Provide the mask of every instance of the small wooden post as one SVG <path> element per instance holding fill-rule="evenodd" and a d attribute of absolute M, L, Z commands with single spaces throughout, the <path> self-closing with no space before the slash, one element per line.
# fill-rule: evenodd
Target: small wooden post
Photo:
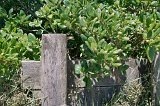
<path fill-rule="evenodd" d="M 132 58 L 128 58 L 130 59 L 126 62 L 126 65 L 130 66 L 129 67 L 126 71 L 126 77 L 127 79 L 126 80 L 128 84 L 133 85 L 138 84 L 138 83 L 140 79 L 139 73 L 140 69 L 138 69 L 138 66 L 136 62 L 137 60 Z"/>
<path fill-rule="evenodd" d="M 41 77 L 41 84 L 42 100 L 42 106 L 66 106 L 67 90 L 67 64 L 66 55 L 67 51 L 66 46 L 66 35 L 62 34 L 44 34 L 42 37 L 42 56 L 41 60 L 42 64 Z"/>

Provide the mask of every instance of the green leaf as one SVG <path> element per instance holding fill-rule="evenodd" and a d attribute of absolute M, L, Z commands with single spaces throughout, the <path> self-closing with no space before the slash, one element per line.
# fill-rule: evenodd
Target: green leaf
<path fill-rule="evenodd" d="M 160 19 L 160 13 L 159 12 L 155 13 L 157 14 L 158 19 Z"/>
<path fill-rule="evenodd" d="M 118 67 L 122 65 L 121 63 L 113 63 L 111 64 L 115 67 Z"/>
<path fill-rule="evenodd" d="M 159 2 L 158 4 L 158 1 L 152 1 L 151 4 L 153 6 L 158 6 Z"/>
<path fill-rule="evenodd" d="M 44 30 L 41 29 L 37 31 L 36 34 L 38 35 L 42 35 L 44 31 Z"/>
<path fill-rule="evenodd" d="M 129 37 L 123 37 L 122 39 L 125 41 L 129 41 Z"/>
<path fill-rule="evenodd" d="M 13 8 L 12 7 L 9 11 L 10 16 L 13 12 Z"/>
<path fill-rule="evenodd" d="M 129 67 L 128 65 L 124 64 L 122 65 L 118 68 L 119 70 L 122 74 L 123 75 L 125 75 L 126 71 Z"/>
<path fill-rule="evenodd" d="M 150 38 L 148 39 L 152 38 L 152 30 L 150 30 L 149 32 L 148 30 L 147 37 L 148 38 Z"/>
<path fill-rule="evenodd" d="M 40 27 L 42 23 L 42 20 L 38 20 L 34 19 L 34 21 L 29 23 L 29 26 L 34 27 L 32 26 L 36 27 Z"/>
<path fill-rule="evenodd" d="M 83 80 L 85 82 L 86 86 L 87 87 L 91 87 L 91 86 L 93 83 L 91 79 L 92 78 L 90 78 L 86 76 L 85 76 Z"/>
<path fill-rule="evenodd" d="M 80 35 L 80 36 L 83 41 L 86 41 L 87 39 L 87 37 L 83 34 Z"/>
<path fill-rule="evenodd" d="M 79 22 L 81 26 L 86 26 L 86 23 L 88 22 L 86 22 L 84 17 L 79 16 Z"/>
<path fill-rule="evenodd" d="M 87 68 L 88 69 L 89 68 L 88 63 L 88 61 L 86 60 L 82 60 L 81 63 L 81 67 L 83 67 L 85 69 L 81 71 L 87 71 L 88 72 Z"/>
<path fill-rule="evenodd" d="M 36 37 L 31 33 L 29 33 L 28 36 L 28 41 L 31 42 L 35 41 L 36 39 Z"/>
<path fill-rule="evenodd" d="M 29 47 L 25 48 L 30 52 L 33 52 L 33 49 Z"/>
<path fill-rule="evenodd" d="M 91 50 L 96 51 L 97 49 L 97 45 L 96 40 L 92 37 L 90 37 L 89 36 L 88 41 L 90 45 Z"/>
<path fill-rule="evenodd" d="M 110 70 L 110 67 L 107 65 L 106 64 L 104 68 L 107 70 Z"/>
<path fill-rule="evenodd" d="M 0 8 L 0 17 L 4 17 L 8 15 L 7 14 L 6 10 L 1 7 Z"/>
<path fill-rule="evenodd" d="M 149 16 L 146 20 L 146 24 L 148 28 L 151 23 L 151 18 Z"/>
<path fill-rule="evenodd" d="M 160 28 L 159 28 L 154 32 L 153 33 L 152 39 L 153 38 L 157 36 L 160 36 Z"/>
<path fill-rule="evenodd" d="M 148 47 L 146 51 L 149 62 L 152 63 L 155 57 L 156 53 L 156 48 L 154 47 Z"/>
<path fill-rule="evenodd" d="M 47 16 L 49 19 L 52 19 L 53 15 L 54 14 L 51 14 Z"/>
<path fill-rule="evenodd" d="M 89 61 L 92 63 L 97 63 L 95 59 L 90 59 Z"/>
<path fill-rule="evenodd" d="M 80 64 L 76 64 L 75 67 L 75 74 L 80 74 L 82 68 Z"/>
<path fill-rule="evenodd" d="M 106 43 L 105 39 L 101 39 L 98 43 L 99 46 L 101 47 L 105 47 L 107 43 Z"/>
<path fill-rule="evenodd" d="M 123 51 L 121 50 L 123 49 L 117 49 L 119 50 L 115 50 L 113 53 L 113 54 L 117 54 Z"/>

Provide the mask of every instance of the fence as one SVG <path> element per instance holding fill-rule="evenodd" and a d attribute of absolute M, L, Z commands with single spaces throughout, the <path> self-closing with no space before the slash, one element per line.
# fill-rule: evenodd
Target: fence
<path fill-rule="evenodd" d="M 67 43 L 66 39 L 66 35 L 60 34 L 50 34 L 46 35 L 42 35 L 42 50 L 41 61 L 22 61 L 22 82 L 24 90 L 29 88 L 33 90 L 34 96 L 41 98 L 42 104 L 42 106 L 97 106 L 103 106 L 103 104 L 111 99 L 113 94 L 118 92 L 123 84 L 127 81 L 128 83 L 140 77 L 140 72 L 147 70 L 142 66 L 146 66 L 146 62 L 141 64 L 138 60 L 130 58 L 126 63 L 129 67 L 126 72 L 125 76 L 120 74 L 118 70 L 114 70 L 112 75 L 104 78 L 97 82 L 95 79 L 91 80 L 95 83 L 93 87 L 89 89 L 85 86 L 85 84 L 82 79 L 83 76 L 76 76 L 74 72 L 74 68 L 76 64 L 80 64 L 78 60 L 68 60 L 66 56 L 67 52 L 67 48 L 66 47 Z M 156 58 L 155 65 L 155 72 L 160 72 L 160 56 Z M 158 81 L 158 86 L 155 86 L 154 94 L 155 93 L 156 94 L 156 92 L 160 94 L 158 89 L 159 83 Z M 155 77 L 155 82 L 157 82 L 157 78 L 159 78 L 159 74 L 155 74 L 154 79 Z M 156 95 L 159 100 L 158 95 Z"/>

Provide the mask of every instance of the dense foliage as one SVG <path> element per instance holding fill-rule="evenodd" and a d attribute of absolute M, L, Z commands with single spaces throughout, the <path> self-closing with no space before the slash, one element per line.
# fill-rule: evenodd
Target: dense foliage
<path fill-rule="evenodd" d="M 19 72 L 20 65 L 20 61 L 23 59 L 30 59 L 39 60 L 40 56 L 40 51 L 39 53 L 40 45 L 40 41 L 35 37 L 33 33 L 29 33 L 29 31 L 26 31 L 25 28 L 28 30 L 29 30 L 29 25 L 28 25 L 30 21 L 29 20 L 31 19 L 31 15 L 26 15 L 23 10 L 16 11 L 17 12 L 19 13 L 15 13 L 15 9 L 11 8 L 8 12 L 4 8 L 0 7 L 0 14 L 1 22 L 0 20 L 1 25 L 0 26 L 2 27 L 0 30 L 0 85 L 0 92 L 9 91 L 11 87 L 12 88 L 15 82 L 14 80 L 14 76 Z"/>
<path fill-rule="evenodd" d="M 152 63 L 156 53 L 160 48 L 160 13 L 158 10 L 160 5 L 159 1 L 150 1 L 128 0 L 116 0 L 111 2 L 109 1 L 76 0 L 75 0 L 45 0 L 44 6 L 40 8 L 41 9 L 35 13 L 39 18 L 30 23 L 31 26 L 39 27 L 43 27 L 45 29 L 40 32 L 47 31 L 53 33 L 65 33 L 73 37 L 69 41 L 68 47 L 70 48 L 70 55 L 72 59 L 74 57 L 83 59 L 81 66 L 76 66 L 76 73 L 81 73 L 85 74 L 84 80 L 87 82 L 91 78 L 102 77 L 111 73 L 111 70 L 114 68 L 120 67 L 123 72 L 127 67 L 122 65 L 123 61 L 129 57 L 138 58 L 146 58 Z"/>
<path fill-rule="evenodd" d="M 67 34 L 68 38 L 68 45 L 69 57 L 72 59 L 82 59 L 81 65 L 77 65 L 75 68 L 76 74 L 84 74 L 84 80 L 87 85 L 92 85 L 90 78 L 100 78 L 111 74 L 113 69 L 119 68 L 123 74 L 128 67 L 122 63 L 130 57 L 135 58 L 146 58 L 151 63 L 153 62 L 156 52 L 160 50 L 160 0 L 40 0 L 22 0 L 24 1 L 16 0 L 1 0 L 0 3 L 0 85 L 0 91 L 4 91 L 5 87 L 10 87 L 14 81 L 12 81 L 15 74 L 19 73 L 20 61 L 24 59 L 40 60 L 40 41 L 39 39 L 43 33 L 63 33 Z M 8 82 L 8 85 L 4 84 Z"/>

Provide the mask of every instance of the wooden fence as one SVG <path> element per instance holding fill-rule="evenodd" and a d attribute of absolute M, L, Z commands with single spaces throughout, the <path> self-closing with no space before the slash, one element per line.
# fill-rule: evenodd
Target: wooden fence
<path fill-rule="evenodd" d="M 66 56 L 67 52 L 67 48 L 66 47 L 67 43 L 66 39 L 66 35 L 62 34 L 49 34 L 47 35 L 43 35 L 42 38 L 42 50 L 41 61 L 22 61 L 22 76 L 21 74 L 22 84 L 24 89 L 31 89 L 36 97 L 41 98 L 42 103 L 41 101 L 42 106 L 103 106 L 103 104 L 111 99 L 113 95 L 114 94 L 118 92 L 123 84 L 127 82 L 129 83 L 136 79 L 140 77 L 140 72 L 145 70 L 144 65 L 145 67 L 146 63 L 141 64 L 138 60 L 134 59 L 128 59 L 125 64 L 127 64 L 129 67 L 126 72 L 126 75 L 121 75 L 118 70 L 114 70 L 112 75 L 109 76 L 104 78 L 97 82 L 94 78 L 92 81 L 94 82 L 94 86 L 90 89 L 86 88 L 85 84 L 82 80 L 83 76 L 76 76 L 74 72 L 74 68 L 76 64 L 80 64 L 78 60 L 68 60 Z M 160 75 L 155 73 L 155 77 L 154 75 L 156 85 L 155 88 L 154 92 L 155 94 L 159 94 L 155 96 L 159 99 L 159 97 L 160 93 L 159 93 L 160 91 L 155 89 L 159 89 L 158 86 L 160 87 L 159 82 L 157 79 Z M 160 56 L 156 58 L 155 64 L 154 66 L 155 72 L 160 72 Z M 141 80 L 137 80 L 138 83 Z"/>

